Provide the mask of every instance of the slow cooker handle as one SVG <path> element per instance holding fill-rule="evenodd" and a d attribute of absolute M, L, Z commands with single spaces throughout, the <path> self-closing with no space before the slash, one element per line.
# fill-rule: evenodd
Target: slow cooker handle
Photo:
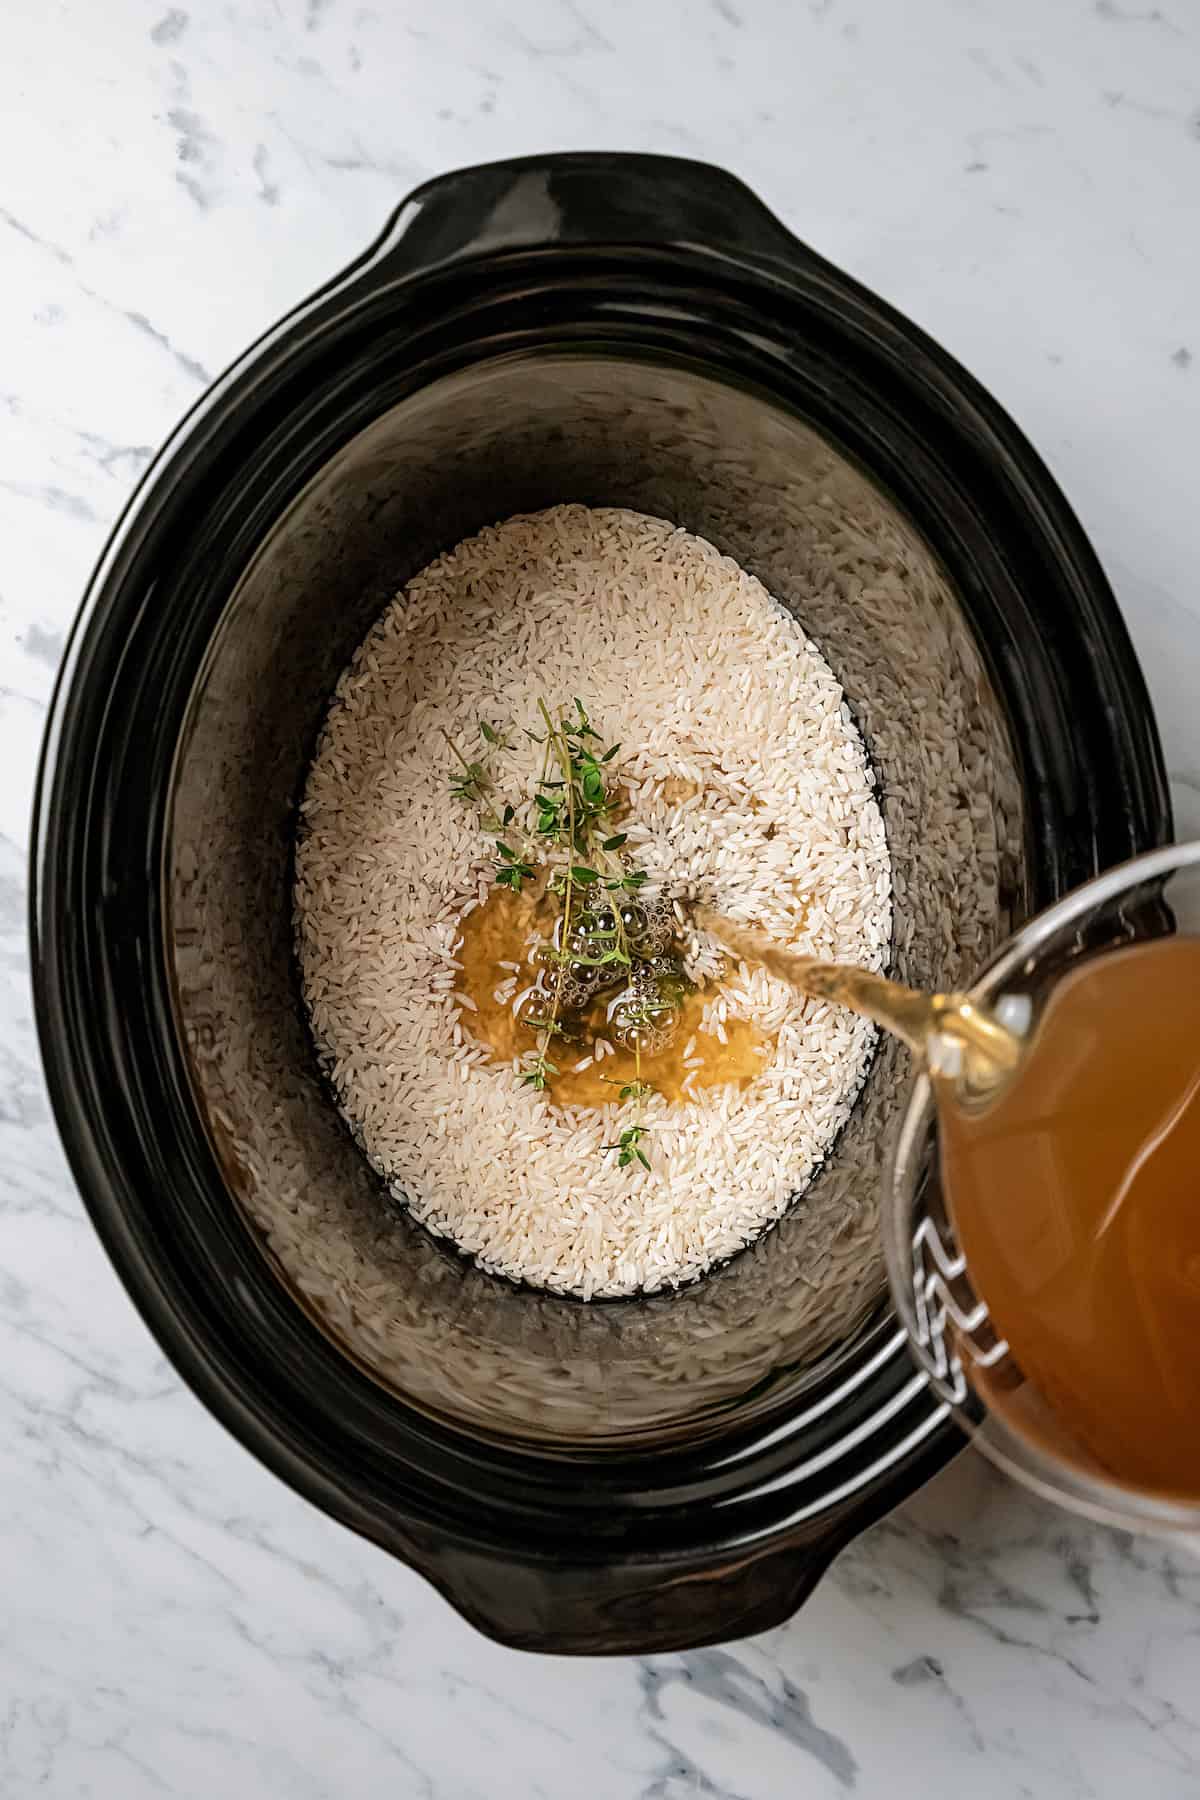
<path fill-rule="evenodd" d="M 375 247 L 351 274 L 371 286 L 440 271 L 479 257 L 575 246 L 596 252 L 610 246 L 696 251 L 737 262 L 821 266 L 821 260 L 800 243 L 740 180 L 715 166 L 683 159 L 627 153 L 566 153 L 479 166 L 438 176 L 416 190 L 399 206 Z"/>

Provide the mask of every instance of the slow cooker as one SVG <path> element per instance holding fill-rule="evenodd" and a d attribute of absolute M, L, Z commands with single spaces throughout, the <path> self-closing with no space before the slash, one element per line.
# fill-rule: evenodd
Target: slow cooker
<path fill-rule="evenodd" d="M 795 239 L 740 182 L 716 169 L 672 159 L 602 154 L 539 157 L 442 176 L 407 198 L 369 251 L 257 342 L 204 396 L 155 459 L 103 552 L 70 639 L 47 732 L 36 807 L 32 923 L 38 1023 L 52 1100 L 79 1188 L 120 1276 L 181 1375 L 246 1446 L 311 1501 L 426 1575 L 467 1618 L 508 1645 L 572 1652 L 664 1650 L 745 1634 L 788 1617 L 840 1548 L 956 1453 L 957 1431 L 912 1361 L 886 1298 L 876 1198 L 884 1147 L 909 1077 L 903 1051 L 882 1045 L 851 1119 L 811 1185 L 775 1229 L 696 1285 L 673 1294 L 588 1304 L 510 1285 L 466 1262 L 414 1225 L 367 1166 L 324 1090 L 298 997 L 289 894 L 297 799 L 333 682 L 387 599 L 434 555 L 486 523 L 569 499 L 663 515 L 718 544 L 792 608 L 838 674 L 875 766 L 895 875 L 894 969 L 908 981 L 945 986 L 972 978 L 1018 922 L 1097 871 L 1171 836 L 1162 757 L 1144 685 L 1108 585 L 1062 495 L 1015 425 L 938 345 Z M 294 1245 L 322 1231 L 324 1276 Z"/>

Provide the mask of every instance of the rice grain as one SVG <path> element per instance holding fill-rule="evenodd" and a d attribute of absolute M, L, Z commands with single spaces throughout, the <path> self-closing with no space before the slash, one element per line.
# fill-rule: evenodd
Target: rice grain
<path fill-rule="evenodd" d="M 515 725 L 503 773 L 507 792 L 528 792 L 540 752 L 519 733 L 541 698 L 560 705 L 581 691 L 598 732 L 620 745 L 631 803 L 630 842 L 654 892 L 705 899 L 801 951 L 880 968 L 891 931 L 890 864 L 870 766 L 835 676 L 788 611 L 714 546 L 658 518 L 568 504 L 488 528 L 423 569 L 380 617 L 339 682 L 306 784 L 296 861 L 295 922 L 305 1000 L 321 1060 L 359 1144 L 412 1214 L 492 1271 L 586 1299 L 678 1286 L 745 1246 L 801 1195 L 857 1096 L 874 1038 L 869 1024 L 839 1009 L 814 1007 L 760 969 L 730 969 L 727 988 L 708 1001 L 699 1030 L 725 1044 L 731 1019 L 750 1019 L 774 1044 L 750 1086 L 697 1088 L 689 1065 L 686 1103 L 644 1102 L 653 1169 L 631 1173 L 605 1152 L 626 1112 L 550 1105 L 464 1037 L 459 1010 L 474 1003 L 454 990 L 457 922 L 489 892 L 491 843 L 471 810 L 450 798 L 446 736 L 481 756 L 480 719 Z M 719 967 L 711 943 L 691 941 L 690 970 L 699 979 Z"/>

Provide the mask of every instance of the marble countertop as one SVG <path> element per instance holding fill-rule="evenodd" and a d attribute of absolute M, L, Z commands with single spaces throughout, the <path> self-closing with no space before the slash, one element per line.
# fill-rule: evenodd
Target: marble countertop
<path fill-rule="evenodd" d="M 56 662 L 90 564 L 153 447 L 216 371 L 283 310 L 361 249 L 412 184 L 453 164 L 549 148 L 635 148 L 709 157 L 741 174 L 799 234 L 922 323 L 992 388 L 1046 455 L 1089 529 L 1125 609 L 1160 713 L 1181 833 L 1200 832 L 1200 504 L 1200 16 L 1193 0 L 723 0 L 184 0 L 7 0 L 0 78 L 0 1493 L 0 1794 L 128 1800 L 534 1797 L 578 1789 L 591 1800 L 764 1800 L 967 1792 L 975 1800 L 1200 1794 L 1200 1565 L 1181 1551 L 1073 1521 L 1005 1485 L 971 1455 L 845 1552 L 799 1617 L 765 1638 L 689 1655 L 583 1664 L 518 1656 L 479 1638 L 417 1577 L 308 1507 L 247 1456 L 181 1387 L 120 1289 L 81 1211 L 48 1115 L 31 1023 L 24 934 L 25 840 L 35 758 Z"/>

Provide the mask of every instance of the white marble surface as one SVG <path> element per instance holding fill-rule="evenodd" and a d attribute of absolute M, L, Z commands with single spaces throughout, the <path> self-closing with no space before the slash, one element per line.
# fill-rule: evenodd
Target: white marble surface
<path fill-rule="evenodd" d="M 418 1578 L 324 1519 L 257 1466 L 183 1391 L 115 1282 L 65 1173 L 38 1072 L 25 975 L 24 850 L 35 753 L 61 640 L 104 534 L 156 442 L 214 372 L 275 316 L 362 247 L 411 184 L 451 164 L 552 147 L 654 148 L 718 159 L 745 177 L 802 236 L 906 310 L 956 352 L 1017 416 L 1053 465 L 1091 532 L 1126 609 L 1161 716 L 1182 828 L 1200 830 L 1200 505 L 1200 11 L 1195 0 L 903 0 L 265 0 L 5 0 L 0 37 L 0 1580 L 0 1795 L 298 1800 L 380 1795 L 458 1800 L 584 1793 L 591 1800 L 920 1795 L 1186 1797 L 1200 1793 L 1200 1563 L 1063 1517 L 1007 1488 L 969 1457 L 845 1554 L 800 1617 L 764 1639 L 684 1657 L 584 1664 L 522 1658 L 477 1638 Z"/>

